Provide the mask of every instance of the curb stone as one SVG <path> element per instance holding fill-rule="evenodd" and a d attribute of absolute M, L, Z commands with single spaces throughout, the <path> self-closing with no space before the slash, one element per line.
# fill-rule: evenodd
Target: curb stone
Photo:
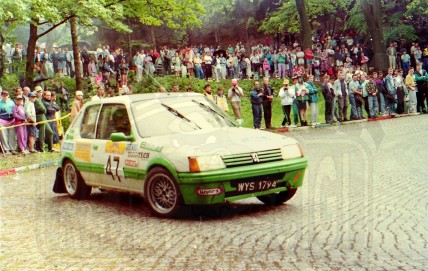
<path fill-rule="evenodd" d="M 47 167 L 58 165 L 59 165 L 60 160 L 53 160 L 55 161 L 50 161 L 37 164 L 36 164 L 25 166 L 14 168 L 3 170 L 0 171 L 0 176 L 10 175 L 18 172 L 22 172 L 28 170 L 32 170 Z"/>

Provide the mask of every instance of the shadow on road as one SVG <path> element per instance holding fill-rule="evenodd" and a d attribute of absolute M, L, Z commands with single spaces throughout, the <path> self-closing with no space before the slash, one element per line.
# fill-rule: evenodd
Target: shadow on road
<path fill-rule="evenodd" d="M 294 213 L 295 206 L 285 204 L 277 206 L 267 206 L 261 203 L 249 203 L 238 201 L 239 202 L 227 203 L 219 205 L 195 206 L 181 206 L 178 213 L 173 219 L 186 220 L 195 220 L 200 221 L 201 219 L 205 220 L 226 219 L 242 216 L 255 216 L 268 213 L 281 211 Z M 72 200 L 66 195 L 56 196 L 50 199 L 52 205 L 65 205 L 70 208 L 77 208 L 86 202 L 94 209 L 98 207 L 106 209 L 113 214 L 116 213 L 134 215 L 138 215 L 142 217 L 155 217 L 145 203 L 143 198 L 138 196 L 121 193 L 111 192 L 93 192 L 88 200 Z M 61 206 L 62 210 L 65 207 Z"/>

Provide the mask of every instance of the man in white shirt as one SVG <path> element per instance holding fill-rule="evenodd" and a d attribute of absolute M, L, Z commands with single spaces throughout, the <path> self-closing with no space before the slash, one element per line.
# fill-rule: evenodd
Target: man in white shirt
<path fill-rule="evenodd" d="M 238 82 L 237 79 L 232 79 L 232 83 L 231 81 L 232 86 L 228 91 L 228 99 L 231 101 L 234 114 L 235 118 L 242 124 L 241 105 L 241 98 L 243 95 L 243 89 L 238 86 Z"/>

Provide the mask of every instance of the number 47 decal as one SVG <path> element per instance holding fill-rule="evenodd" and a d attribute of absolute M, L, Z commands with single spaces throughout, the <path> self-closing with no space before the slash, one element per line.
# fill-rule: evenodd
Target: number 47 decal
<path fill-rule="evenodd" d="M 120 177 L 118 174 L 118 170 L 120 162 L 120 157 L 116 156 L 113 157 L 113 162 L 116 162 L 116 168 L 114 173 L 112 170 L 112 161 L 111 156 L 109 156 L 107 162 L 106 169 L 106 173 L 107 175 L 111 175 L 114 181 L 116 180 L 115 177 L 115 175 L 120 183 L 121 181 Z"/>

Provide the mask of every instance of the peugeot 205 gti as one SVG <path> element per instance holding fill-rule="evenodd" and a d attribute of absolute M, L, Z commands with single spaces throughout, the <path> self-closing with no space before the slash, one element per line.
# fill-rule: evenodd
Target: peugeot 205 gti
<path fill-rule="evenodd" d="M 82 199 L 90 195 L 92 187 L 113 191 L 126 192 L 143 196 L 151 210 L 157 215 L 167 217 L 176 214 L 180 205 L 200 205 L 217 204 L 255 197 L 264 203 L 270 205 L 278 205 L 292 198 L 296 191 L 302 184 L 307 161 L 300 146 L 295 140 L 285 136 L 265 131 L 240 127 L 237 122 L 203 95 L 194 93 L 151 93 L 116 97 L 86 103 L 66 132 L 61 148 L 61 164 L 57 171 L 54 189 L 55 193 L 68 193 L 71 198 Z"/>

